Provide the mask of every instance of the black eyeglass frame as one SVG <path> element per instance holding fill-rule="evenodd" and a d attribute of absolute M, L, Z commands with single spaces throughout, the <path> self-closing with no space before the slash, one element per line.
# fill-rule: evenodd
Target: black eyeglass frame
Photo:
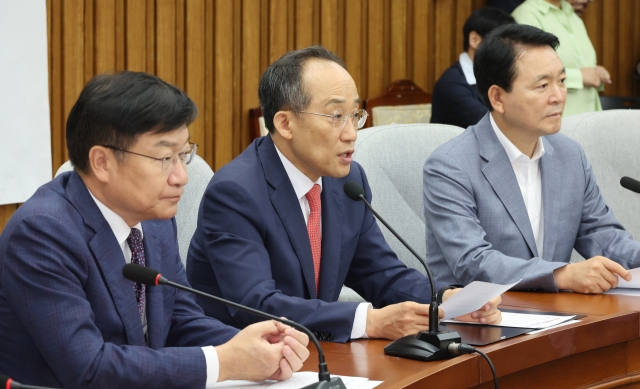
<path fill-rule="evenodd" d="M 184 166 L 188 165 L 192 161 L 194 156 L 195 156 L 198 144 L 189 142 L 188 144 L 191 149 L 177 154 L 160 158 L 155 157 L 131 151 L 122 149 L 111 145 L 102 145 L 102 146 L 116 151 L 123 152 L 140 156 L 162 162 L 162 168 L 163 174 L 165 171 L 165 164 L 169 164 L 175 166 L 177 162 L 172 162 L 172 160 L 179 159 Z"/>

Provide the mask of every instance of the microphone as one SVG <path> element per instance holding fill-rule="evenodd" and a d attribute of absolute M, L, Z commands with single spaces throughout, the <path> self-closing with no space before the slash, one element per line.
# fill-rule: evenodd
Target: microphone
<path fill-rule="evenodd" d="M 625 176 L 620 179 L 620 185 L 624 188 L 628 190 L 632 191 L 636 193 L 640 193 L 640 181 L 634 179 L 626 176 Z"/>
<path fill-rule="evenodd" d="M 0 388 L 13 389 L 53 389 L 51 388 L 44 387 L 38 386 L 24 385 L 12 380 L 12 379 L 4 375 L 0 375 Z"/>
<path fill-rule="evenodd" d="M 437 295 L 433 276 L 427 264 L 407 242 L 376 212 L 365 198 L 363 186 L 354 181 L 349 181 L 344 184 L 343 189 L 346 195 L 351 199 L 355 201 L 363 201 L 368 209 L 372 212 L 375 217 L 382 222 L 393 235 L 416 257 L 426 270 L 431 287 L 431 300 L 429 314 L 429 331 L 422 331 L 415 335 L 409 335 L 398 339 L 392 342 L 384 348 L 385 353 L 394 356 L 427 361 L 447 359 L 455 356 L 448 348 L 450 343 L 461 343 L 461 337 L 457 332 L 449 331 L 440 331 L 438 323 L 438 311 Z"/>
<path fill-rule="evenodd" d="M 157 271 L 151 268 L 130 263 L 123 267 L 122 273 L 125 278 L 131 281 L 149 286 L 167 285 L 204 297 L 214 300 L 221 303 L 264 318 L 277 321 L 299 330 L 307 334 L 316 347 L 318 352 L 319 366 L 319 382 L 307 386 L 301 389 L 347 389 L 340 377 L 331 377 L 327 368 L 323 351 L 318 340 L 310 330 L 301 324 L 266 313 L 213 295 L 208 294 L 168 280 Z"/>

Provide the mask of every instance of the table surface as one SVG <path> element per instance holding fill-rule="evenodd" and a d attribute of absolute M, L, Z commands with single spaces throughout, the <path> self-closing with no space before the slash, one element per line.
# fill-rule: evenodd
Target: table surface
<path fill-rule="evenodd" d="M 501 308 L 587 315 L 577 323 L 547 330 L 534 335 L 526 334 L 478 348 L 491 358 L 499 377 L 501 387 L 536 388 L 611 388 L 621 387 L 640 389 L 640 297 L 618 295 L 587 295 L 572 293 L 550 293 L 508 292 L 503 295 Z M 423 362 L 384 355 L 383 347 L 390 342 L 383 340 L 357 340 L 346 344 L 322 342 L 328 368 L 331 374 L 361 376 L 385 382 L 378 388 L 493 388 L 492 372 L 485 360 L 478 355 L 463 355 L 446 361 Z M 311 350 L 311 355 L 302 370 L 317 371 L 318 360 L 315 350 Z"/>

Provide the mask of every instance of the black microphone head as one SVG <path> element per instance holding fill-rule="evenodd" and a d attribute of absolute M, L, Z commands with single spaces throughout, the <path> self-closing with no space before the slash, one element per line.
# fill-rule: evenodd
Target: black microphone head
<path fill-rule="evenodd" d="M 620 179 L 620 183 L 623 188 L 627 189 L 636 193 L 640 193 L 640 181 L 634 179 L 626 176 L 625 176 Z"/>
<path fill-rule="evenodd" d="M 343 187 L 345 194 L 351 199 L 355 201 L 360 201 L 362 195 L 364 198 L 364 190 L 362 186 L 355 181 L 352 180 L 345 183 Z"/>
<path fill-rule="evenodd" d="M 160 274 L 159 272 L 149 267 L 141 266 L 137 264 L 129 263 L 123 267 L 122 273 L 125 278 L 134 282 L 150 286 L 154 286 L 158 285 L 158 281 Z"/>
<path fill-rule="evenodd" d="M 4 388 L 9 380 L 10 378 L 4 375 L 1 375 L 0 373 L 0 388 Z"/>

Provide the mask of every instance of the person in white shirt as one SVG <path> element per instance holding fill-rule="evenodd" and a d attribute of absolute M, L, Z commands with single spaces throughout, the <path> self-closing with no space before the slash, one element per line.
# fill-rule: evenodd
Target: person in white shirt
<path fill-rule="evenodd" d="M 500 9 L 489 7 L 483 7 L 473 12 L 465 22 L 463 26 L 463 51 L 459 57 L 459 61 L 454 64 L 441 75 L 434 87 L 432 99 L 432 114 L 430 122 L 435 123 L 454 125 L 464 128 L 477 123 L 488 111 L 482 96 L 478 90 L 473 69 L 473 62 L 475 53 L 483 38 L 496 27 L 516 22 L 511 16 Z"/>
<path fill-rule="evenodd" d="M 640 244 L 618 223 L 599 191 L 591 167 L 578 143 L 558 133 L 566 100 L 565 69 L 555 50 L 559 43 L 557 37 L 532 26 L 511 24 L 497 28 L 484 39 L 476 52 L 474 67 L 478 88 L 485 98 L 489 112 L 475 125 L 435 150 L 424 164 L 424 201 L 427 226 L 427 256 L 437 279 L 443 282 L 466 284 L 476 280 L 506 284 L 521 280 L 515 288 L 548 291 L 568 290 L 585 293 L 600 293 L 616 286 L 619 276 L 630 280 L 629 268 L 640 266 Z M 587 261 L 569 264 L 573 248 Z"/>

